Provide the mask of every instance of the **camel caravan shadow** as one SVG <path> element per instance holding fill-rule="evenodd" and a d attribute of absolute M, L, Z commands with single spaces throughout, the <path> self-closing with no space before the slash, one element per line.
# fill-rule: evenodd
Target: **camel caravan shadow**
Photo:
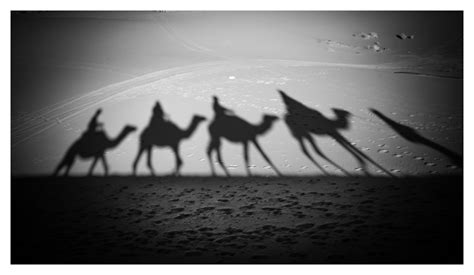
<path fill-rule="evenodd" d="M 348 176 L 353 175 L 326 155 L 317 145 L 314 136 L 327 136 L 333 139 L 355 159 L 366 176 L 371 176 L 368 169 L 369 163 L 387 175 L 395 178 L 393 174 L 357 148 L 339 132 L 349 129 L 351 113 L 343 109 L 333 108 L 335 119 L 328 118 L 318 111 L 310 108 L 278 89 L 286 109 L 283 119 L 292 135 L 297 142 L 303 154 L 328 177 L 329 173 L 316 161 L 307 147 L 308 143 L 316 155 L 320 157 Z M 252 176 L 249 166 L 249 145 L 253 144 L 258 151 L 278 176 L 283 176 L 258 142 L 258 137 L 270 131 L 273 125 L 279 118 L 275 115 L 263 114 L 261 122 L 257 124 L 252 124 L 236 115 L 233 111 L 226 108 L 219 103 L 218 97 L 214 96 L 212 106 L 214 116 L 208 127 L 210 139 L 206 151 L 212 175 L 216 176 L 213 158 L 215 154 L 219 165 L 227 176 L 231 176 L 222 158 L 222 140 L 242 144 L 246 171 L 248 176 Z M 168 147 L 172 149 L 176 161 L 173 175 L 180 175 L 183 161 L 180 155 L 180 143 L 184 140 L 190 138 L 199 126 L 206 118 L 199 115 L 194 115 L 186 129 L 181 129 L 168 118 L 158 100 L 153 108 L 151 117 L 148 124 L 140 134 L 138 151 L 132 165 L 133 175 L 136 175 L 139 162 L 144 153 L 146 154 L 146 163 L 151 175 L 156 176 L 152 161 L 152 152 L 154 147 Z M 109 170 L 106 158 L 105 152 L 116 147 L 131 133 L 137 130 L 136 126 L 126 125 L 118 136 L 112 139 L 107 136 L 98 120 L 101 110 L 100 108 L 90 120 L 86 131 L 70 147 L 54 172 L 55 177 L 65 168 L 64 176 L 68 175 L 72 166 L 77 158 L 88 159 L 94 159 L 87 175 L 91 176 L 98 161 L 101 160 L 106 176 Z M 395 122 L 375 109 L 369 109 L 402 137 L 409 141 L 427 146 L 446 155 L 457 165 L 462 165 L 462 157 L 450 150 L 422 136 L 410 127 Z"/>
<path fill-rule="evenodd" d="M 222 159 L 221 146 L 221 139 L 225 139 L 231 142 L 243 144 L 243 152 L 247 174 L 251 175 L 249 168 L 249 143 L 253 144 L 264 158 L 278 175 L 282 175 L 264 151 L 258 142 L 257 137 L 269 131 L 274 123 L 278 118 L 277 116 L 265 114 L 261 123 L 254 125 L 235 115 L 234 112 L 220 105 L 218 98 L 214 95 L 213 102 L 214 118 L 209 126 L 210 141 L 207 150 L 207 154 L 211 169 L 212 175 L 215 176 L 216 174 L 213 163 L 212 154 L 216 153 L 218 162 L 228 177 L 230 175 Z"/>
<path fill-rule="evenodd" d="M 190 138 L 200 123 L 204 121 L 205 117 L 197 115 L 194 115 L 189 125 L 185 130 L 181 129 L 167 118 L 159 102 L 157 101 L 153 109 L 152 116 L 149 123 L 140 135 L 139 144 L 139 149 L 133 164 L 133 174 L 136 175 L 137 168 L 140 158 L 145 151 L 147 155 L 147 165 L 152 175 L 156 175 L 152 163 L 152 153 L 153 147 L 170 147 L 175 155 L 176 165 L 174 174 L 179 175 L 183 162 L 179 152 L 179 143 L 185 139 Z"/>
<path fill-rule="evenodd" d="M 74 142 L 67 151 L 65 155 L 55 170 L 54 177 L 60 174 L 61 170 L 65 169 L 64 176 L 68 175 L 71 168 L 77 158 L 88 159 L 92 158 L 93 160 L 92 164 L 87 175 L 91 176 L 96 165 L 99 159 L 101 160 L 104 168 L 105 175 L 108 175 L 108 171 L 109 169 L 105 155 L 105 152 L 114 148 L 120 144 L 130 133 L 134 132 L 137 128 L 134 126 L 129 125 L 125 126 L 117 137 L 111 140 L 106 134 L 102 128 L 102 123 L 98 123 L 98 116 L 101 114 L 102 110 L 98 109 L 90 121 L 87 130 L 81 135 L 79 139 Z"/>
<path fill-rule="evenodd" d="M 394 131 L 400 136 L 409 141 L 413 143 L 418 144 L 424 145 L 441 153 L 448 157 L 453 163 L 459 166 L 463 166 L 463 161 L 462 156 L 439 144 L 432 141 L 418 133 L 416 130 L 408 126 L 399 123 L 393 120 L 386 116 L 376 109 L 370 108 L 369 110 L 378 117 L 382 120 Z"/>
<path fill-rule="evenodd" d="M 355 158 L 366 175 L 370 175 L 367 169 L 369 163 L 370 163 L 388 175 L 394 177 L 390 172 L 354 146 L 339 132 L 342 130 L 346 130 L 350 128 L 349 120 L 351 113 L 345 110 L 336 108 L 332 109 L 337 119 L 330 119 L 326 117 L 321 113 L 304 105 L 304 104 L 289 96 L 284 91 L 278 90 L 286 107 L 286 113 L 284 116 L 284 120 L 288 127 L 292 136 L 296 139 L 304 155 L 321 170 L 324 174 L 328 174 L 322 166 L 312 157 L 305 144 L 304 141 L 308 141 L 315 153 L 349 176 L 351 174 L 324 154 L 317 145 L 312 135 L 321 136 L 328 136 L 332 138 L 343 148 Z"/>

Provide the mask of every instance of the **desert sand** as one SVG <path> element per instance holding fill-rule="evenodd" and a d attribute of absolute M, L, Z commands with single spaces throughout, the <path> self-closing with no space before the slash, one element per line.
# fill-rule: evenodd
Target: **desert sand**
<path fill-rule="evenodd" d="M 232 178 L 192 177 L 116 177 L 104 178 L 19 178 L 12 181 L 12 233 L 13 263 L 419 263 L 462 263 L 462 228 L 462 179 L 456 176 L 394 179 L 371 177 L 236 177 Z"/>
<path fill-rule="evenodd" d="M 463 82 L 462 15 L 453 13 L 248 12 L 98 13 L 23 14 L 12 18 L 12 110 L 11 130 L 12 216 L 12 263 L 463 263 Z M 212 96 L 217 96 L 223 106 L 253 125 L 258 125 L 265 114 L 278 117 L 270 129 L 258 137 L 262 149 L 283 176 L 278 178 L 276 172 L 254 147 L 250 147 L 250 163 L 246 168 L 242 145 L 223 141 L 222 152 L 224 163 L 232 177 L 226 177 L 214 158 L 217 176 L 212 176 L 206 151 L 210 139 L 208 128 L 213 119 Z M 140 134 L 147 124 L 157 100 L 161 103 L 167 118 L 184 130 L 195 114 L 206 118 L 191 136 L 182 142 L 179 151 L 184 163 L 180 177 L 171 177 L 176 159 L 170 149 L 154 149 L 152 161 L 157 177 L 151 176 L 144 159 L 139 163 L 137 177 L 132 176 L 132 163 L 137 153 Z M 138 129 L 105 154 L 110 170 L 107 177 L 100 162 L 91 178 L 86 176 L 92 160 L 78 158 L 72 167 L 70 177 L 50 177 L 67 150 L 84 132 L 90 119 L 99 108 L 103 110 L 99 119 L 107 136 L 113 140 L 127 124 Z M 311 134 L 320 153 L 306 140 L 307 156 L 291 130 L 290 113 Z M 397 38 L 402 33 L 413 37 L 409 39 Z M 291 98 L 289 105 L 279 90 Z"/>

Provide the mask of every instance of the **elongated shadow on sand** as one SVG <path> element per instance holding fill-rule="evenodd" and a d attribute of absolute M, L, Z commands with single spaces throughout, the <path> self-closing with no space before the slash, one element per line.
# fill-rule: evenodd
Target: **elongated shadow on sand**
<path fill-rule="evenodd" d="M 332 138 L 342 147 L 355 158 L 366 175 L 369 175 L 367 168 L 369 162 L 370 163 L 387 174 L 393 176 L 390 172 L 373 160 L 350 143 L 345 137 L 340 134 L 339 130 L 345 130 L 350 128 L 349 117 L 352 115 L 346 110 L 334 108 L 332 109 L 336 116 L 336 119 L 330 119 L 326 117 L 318 111 L 310 108 L 298 101 L 292 98 L 282 91 L 278 90 L 283 99 L 285 105 L 287 109 L 284 119 L 292 135 L 298 142 L 302 151 L 324 174 L 328 174 L 322 166 L 312 157 L 305 144 L 304 141 L 308 141 L 315 153 L 342 171 L 347 175 L 351 175 L 349 172 L 325 155 L 318 147 L 312 135 L 321 136 L 328 136 Z"/>
<path fill-rule="evenodd" d="M 88 159 L 92 158 L 93 161 L 88 173 L 89 176 L 92 175 L 94 169 L 99 159 L 101 160 L 104 168 L 105 175 L 108 175 L 108 171 L 109 169 L 105 155 L 105 152 L 118 146 L 128 135 L 136 130 L 135 126 L 128 125 L 124 127 L 117 137 L 112 139 L 108 137 L 103 129 L 102 124 L 98 122 L 98 117 L 101 113 L 101 109 L 98 109 L 88 124 L 88 129 L 82 133 L 81 137 L 72 144 L 57 167 L 54 172 L 54 177 L 60 174 L 61 170 L 65 169 L 64 176 L 67 176 L 74 163 L 77 158 Z"/>
<path fill-rule="evenodd" d="M 369 110 L 378 117 L 382 120 L 389 126 L 399 135 L 405 139 L 416 144 L 421 144 L 431 148 L 445 155 L 450 158 L 453 163 L 457 165 L 462 166 L 463 163 L 462 156 L 439 144 L 432 141 L 425 137 L 424 137 L 415 130 L 409 126 L 403 125 L 393 120 L 386 116 L 376 109 L 370 108 Z"/>
<path fill-rule="evenodd" d="M 182 129 L 167 118 L 158 100 L 153 109 L 152 116 L 149 123 L 143 131 L 140 136 L 138 153 L 133 163 L 133 173 L 135 176 L 139 161 L 143 153 L 146 152 L 147 156 L 147 165 L 152 175 L 155 175 L 155 171 L 152 164 L 152 151 L 154 147 L 170 147 L 175 155 L 176 160 L 175 175 L 179 175 L 183 162 L 179 152 L 179 146 L 182 141 L 191 137 L 197 128 L 199 124 L 205 120 L 205 117 L 198 115 L 194 115 L 189 125 L 186 129 Z"/>
<path fill-rule="evenodd" d="M 212 157 L 213 153 L 216 153 L 218 162 L 228 177 L 230 175 L 222 159 L 221 146 L 221 138 L 236 143 L 241 143 L 243 146 L 243 152 L 247 174 L 251 175 L 249 168 L 249 143 L 253 144 L 263 157 L 271 166 L 278 175 L 282 175 L 279 171 L 257 141 L 257 137 L 264 134 L 270 130 L 273 124 L 278 118 L 277 116 L 267 114 L 263 115 L 262 122 L 258 124 L 252 124 L 235 115 L 232 111 L 220 105 L 218 98 L 214 95 L 213 100 L 213 108 L 215 115 L 213 120 L 209 126 L 210 141 L 207 149 L 207 153 L 212 173 L 212 176 L 216 174 L 213 163 Z"/>

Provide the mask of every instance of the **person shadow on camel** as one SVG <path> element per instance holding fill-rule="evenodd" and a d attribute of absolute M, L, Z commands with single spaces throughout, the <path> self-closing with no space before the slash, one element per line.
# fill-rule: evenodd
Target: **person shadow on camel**
<path fill-rule="evenodd" d="M 53 175 L 56 176 L 65 168 L 64 176 L 68 176 L 71 168 L 77 158 L 86 159 L 94 159 L 87 175 L 91 176 L 98 160 L 101 160 L 104 170 L 105 175 L 108 175 L 109 167 L 105 155 L 106 152 L 116 147 L 131 133 L 137 130 L 136 126 L 129 125 L 125 126 L 119 134 L 118 136 L 112 139 L 107 136 L 103 128 L 103 123 L 98 122 L 98 116 L 102 113 L 102 109 L 98 109 L 90 120 L 86 131 L 82 133 L 79 139 L 74 142 L 69 148 L 59 164 L 56 168 Z"/>
<path fill-rule="evenodd" d="M 214 118 L 209 125 L 210 142 L 207 147 L 207 154 L 212 174 L 214 177 L 216 174 L 213 163 L 213 152 L 217 155 L 218 162 L 227 176 L 230 176 L 222 158 L 221 145 L 221 139 L 225 139 L 231 142 L 243 144 L 243 152 L 246 170 L 248 175 L 252 175 L 249 168 L 249 143 L 253 144 L 266 161 L 269 163 L 277 175 L 281 175 L 280 171 L 276 167 L 264 151 L 257 140 L 257 137 L 266 133 L 270 130 L 273 124 L 278 118 L 277 116 L 266 114 L 264 114 L 261 123 L 254 125 L 237 116 L 235 112 L 221 105 L 217 96 L 213 96 L 213 104 Z"/>
<path fill-rule="evenodd" d="M 286 108 L 286 113 L 284 116 L 284 120 L 288 127 L 292 136 L 296 139 L 304 155 L 314 163 L 324 174 L 328 175 L 327 171 L 315 160 L 308 150 L 304 142 L 307 141 L 311 146 L 315 153 L 338 169 L 350 177 L 350 173 L 327 156 L 317 145 L 313 136 L 326 136 L 331 138 L 357 160 L 361 169 L 366 175 L 370 175 L 368 171 L 368 165 L 369 163 L 376 167 L 381 171 L 390 176 L 394 177 L 390 172 L 357 148 L 346 138 L 339 131 L 346 130 L 350 128 L 350 123 L 349 119 L 352 114 L 345 110 L 338 108 L 331 108 L 335 115 L 335 119 L 328 118 L 318 111 L 307 106 L 280 90 L 278 90 L 282 98 Z"/>

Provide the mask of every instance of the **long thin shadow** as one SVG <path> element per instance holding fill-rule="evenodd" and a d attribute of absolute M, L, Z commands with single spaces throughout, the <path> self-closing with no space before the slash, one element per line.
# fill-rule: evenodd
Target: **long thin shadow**
<path fill-rule="evenodd" d="M 257 137 L 269 131 L 274 123 L 278 118 L 275 116 L 267 114 L 263 115 L 262 122 L 256 125 L 250 123 L 235 115 L 234 112 L 220 105 L 218 98 L 214 96 L 213 111 L 214 109 L 215 116 L 213 120 L 209 125 L 210 141 L 207 149 L 207 153 L 212 173 L 212 175 L 216 175 L 212 159 L 212 154 L 216 153 L 218 162 L 228 177 L 230 175 L 223 161 L 221 151 L 221 139 L 225 139 L 233 142 L 242 144 L 246 170 L 248 175 L 252 175 L 249 169 L 249 156 L 248 152 L 249 148 L 249 143 L 253 144 L 264 158 L 271 166 L 278 175 L 282 175 L 279 171 L 257 141 Z"/>
<path fill-rule="evenodd" d="M 328 162 L 345 173 L 346 175 L 350 175 L 349 172 L 325 155 L 318 147 L 312 135 L 321 136 L 327 136 L 332 137 L 335 141 L 355 158 L 366 175 L 369 175 L 367 167 L 369 162 L 370 163 L 387 174 L 393 176 L 389 171 L 380 165 L 367 155 L 351 144 L 345 137 L 340 134 L 339 130 L 345 130 L 350 128 L 349 118 L 351 114 L 346 110 L 335 108 L 332 109 L 337 118 L 331 119 L 326 117 L 318 111 L 310 108 L 280 90 L 278 90 L 284 101 L 287 111 L 284 119 L 292 134 L 299 144 L 302 151 L 323 173 L 328 174 L 315 159 L 311 155 L 305 145 L 305 141 L 309 142 L 315 153 Z"/>
<path fill-rule="evenodd" d="M 175 175 L 179 175 L 183 162 L 179 152 L 179 146 L 182 141 L 191 137 L 197 128 L 199 124 L 205 120 L 204 116 L 194 115 L 186 129 L 181 129 L 167 118 L 159 102 L 157 101 L 153 109 L 151 118 L 149 123 L 140 135 L 139 148 L 133 164 L 133 173 L 135 176 L 139 161 L 143 153 L 146 152 L 147 156 L 147 165 L 152 175 L 155 175 L 155 171 L 152 164 L 152 153 L 153 147 L 170 147 L 175 155 L 176 162 Z"/>
<path fill-rule="evenodd" d="M 416 144 L 421 144 L 429 147 L 445 155 L 453 161 L 457 165 L 462 166 L 463 162 L 462 156 L 443 146 L 428 139 L 420 134 L 415 130 L 409 126 L 403 125 L 393 120 L 386 116 L 376 109 L 370 108 L 369 110 L 378 117 L 382 120 L 389 126 L 399 135 L 407 140 Z"/>
<path fill-rule="evenodd" d="M 107 175 L 109 169 L 105 155 L 105 152 L 116 147 L 132 132 L 136 131 L 136 127 L 129 125 L 125 126 L 116 138 L 110 139 L 103 130 L 102 123 L 98 123 L 98 117 L 101 113 L 101 109 L 98 109 L 88 124 L 88 129 L 82 133 L 81 137 L 72 144 L 61 161 L 56 168 L 53 175 L 56 176 L 65 168 L 64 176 L 68 176 L 69 172 L 77 158 L 88 159 L 92 157 L 93 161 L 88 173 L 89 176 L 93 174 L 93 171 L 99 159 L 100 159 L 104 167 L 105 175 Z"/>

